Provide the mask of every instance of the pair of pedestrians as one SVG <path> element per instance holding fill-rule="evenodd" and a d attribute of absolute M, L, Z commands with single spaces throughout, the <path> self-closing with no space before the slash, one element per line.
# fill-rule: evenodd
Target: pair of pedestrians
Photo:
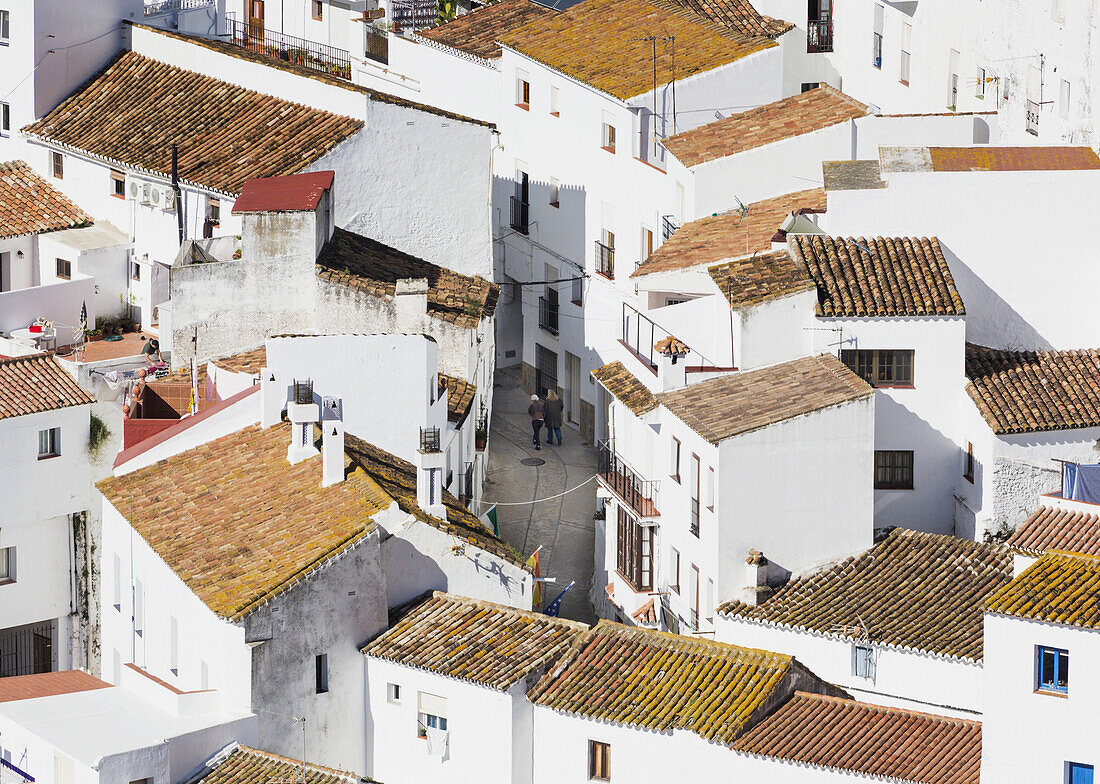
<path fill-rule="evenodd" d="M 532 395 L 528 411 L 531 418 L 533 433 L 533 443 L 537 451 L 541 449 L 541 430 L 545 423 L 547 430 L 547 444 L 552 444 L 555 436 L 559 447 L 562 443 L 561 429 L 562 425 L 563 403 L 554 390 L 549 390 L 545 401 L 537 395 Z"/>

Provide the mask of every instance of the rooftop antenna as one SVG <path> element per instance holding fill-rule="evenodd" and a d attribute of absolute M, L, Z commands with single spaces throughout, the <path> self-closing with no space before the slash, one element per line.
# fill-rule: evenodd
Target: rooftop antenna
<path fill-rule="evenodd" d="M 653 155 L 656 156 L 657 135 L 656 130 L 657 106 L 657 90 L 656 45 L 657 41 L 674 42 L 674 36 L 659 36 L 651 35 L 646 37 L 628 39 L 629 41 L 640 42 L 650 42 L 652 47 L 653 104 L 651 126 L 651 136 L 653 140 Z M 675 106 L 675 51 L 673 46 L 673 102 Z M 674 110 L 674 127 L 675 125 L 675 108 Z"/>
<path fill-rule="evenodd" d="M 305 784 L 306 729 L 304 716 L 299 717 L 291 716 L 294 723 L 301 723 L 302 729 L 302 753 L 298 768 L 298 777 L 293 779 L 288 778 L 282 779 L 274 778 L 269 780 L 267 784 Z"/>

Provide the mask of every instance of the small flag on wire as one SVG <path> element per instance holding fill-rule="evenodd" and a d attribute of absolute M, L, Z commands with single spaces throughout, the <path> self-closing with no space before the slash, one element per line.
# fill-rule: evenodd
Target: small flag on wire
<path fill-rule="evenodd" d="M 561 592 L 556 598 L 549 603 L 543 613 L 549 616 L 560 617 L 561 605 L 563 598 L 568 591 L 575 583 L 575 581 L 571 581 Z"/>
<path fill-rule="evenodd" d="M 534 610 L 542 610 L 542 585 L 539 579 L 541 575 L 539 557 L 541 546 L 527 559 L 526 564 L 531 568 L 534 577 L 532 595 L 532 606 Z"/>
<path fill-rule="evenodd" d="M 86 299 L 82 303 L 79 321 L 79 326 L 83 334 L 86 333 L 88 329 L 88 316 L 86 304 Z"/>
<path fill-rule="evenodd" d="M 488 528 L 493 531 L 494 535 L 499 536 L 499 532 L 497 514 L 497 507 L 495 503 L 487 510 L 479 516 L 479 520 Z"/>

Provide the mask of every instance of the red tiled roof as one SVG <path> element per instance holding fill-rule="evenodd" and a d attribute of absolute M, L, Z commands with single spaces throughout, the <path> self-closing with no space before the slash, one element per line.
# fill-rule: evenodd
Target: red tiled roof
<path fill-rule="evenodd" d="M 801 292 L 816 290 L 803 264 L 793 261 L 786 249 L 744 257 L 709 267 L 707 271 L 717 287 L 733 308 L 738 309 Z"/>
<path fill-rule="evenodd" d="M 216 762 L 210 771 L 197 780 L 195 784 L 272 784 L 279 782 L 301 782 L 305 784 L 359 784 L 373 780 L 364 778 L 359 775 L 285 757 L 245 746 L 239 745 L 226 756 Z"/>
<path fill-rule="evenodd" d="M 852 700 L 798 692 L 790 701 L 734 742 L 733 749 L 743 753 L 852 772 L 866 776 L 924 784 L 978 784 L 981 758 L 981 723 L 858 702 Z"/>
<path fill-rule="evenodd" d="M 66 670 L 53 672 L 0 678 L 0 703 L 21 700 L 53 696 L 112 687 L 111 685 L 81 670 Z"/>
<path fill-rule="evenodd" d="M 442 396 L 443 390 L 448 390 L 448 420 L 453 423 L 460 424 L 465 421 L 477 391 L 477 386 L 468 381 L 439 373 L 437 377 L 438 381 L 438 394 Z"/>
<path fill-rule="evenodd" d="M 1100 426 L 1100 349 L 1033 352 L 1003 351 L 967 343 L 966 350 L 966 374 L 969 380 L 965 390 L 989 426 L 998 434 L 1071 429 Z"/>
<path fill-rule="evenodd" d="M 94 220 L 67 197 L 34 172 L 28 164 L 19 160 L 0 163 L 0 239 L 52 231 L 90 224 Z"/>
<path fill-rule="evenodd" d="M 639 416 L 657 408 L 658 402 L 650 390 L 619 361 L 615 361 L 592 371 L 592 376 L 616 398 L 629 408 L 634 414 Z"/>
<path fill-rule="evenodd" d="M 715 121 L 669 137 L 663 143 L 666 149 L 686 166 L 693 167 L 703 163 L 818 130 L 870 114 L 870 108 L 827 84 L 820 87 Z"/>
<path fill-rule="evenodd" d="M 937 238 L 838 238 L 815 234 L 799 234 L 788 238 L 791 255 L 806 268 L 818 287 L 818 315 L 828 317 L 869 317 L 943 315 L 961 316 L 965 314 L 964 306 Z"/>
<path fill-rule="evenodd" d="M 1031 553 L 1041 553 L 1053 550 L 1100 556 L 1100 505 L 1097 512 L 1092 514 L 1079 510 L 1070 510 L 1056 507 L 1042 506 L 1007 539 L 1006 545 Z"/>
<path fill-rule="evenodd" d="M 73 378 L 61 367 L 53 356 L 48 354 L 37 354 L 22 357 L 0 360 L 0 419 L 43 412 L 67 407 L 94 403 L 95 399 L 81 388 Z"/>
<path fill-rule="evenodd" d="M 690 13 L 735 31 L 743 36 L 751 38 L 760 36 L 774 39 L 793 28 L 793 24 L 761 14 L 754 8 L 750 0 L 657 0 L 658 4 L 681 8 L 685 13 Z"/>
<path fill-rule="evenodd" d="M 312 211 L 316 209 L 325 191 L 332 187 L 335 172 L 330 170 L 247 180 L 232 208 L 232 213 L 295 211 Z"/>
<path fill-rule="evenodd" d="M 937 172 L 1077 170 L 1100 169 L 1100 157 L 1090 147 L 1051 147 L 1047 146 L 1003 147 L 980 146 L 955 148 L 945 147 L 928 147 L 933 170 Z"/>
<path fill-rule="evenodd" d="M 488 59 L 500 58 L 502 49 L 497 41 L 504 33 L 521 26 L 541 15 L 555 12 L 533 0 L 502 0 L 457 17 L 441 25 L 420 31 L 421 36 L 476 56 Z"/>
<path fill-rule="evenodd" d="M 248 179 L 298 173 L 362 128 L 363 122 L 249 90 L 131 52 L 124 52 L 89 82 L 42 119 L 22 129 L 27 136 L 168 177 L 171 169 L 171 143 L 179 142 L 178 176 L 186 183 L 227 193 L 238 193 Z"/>
<path fill-rule="evenodd" d="M 824 189 L 816 188 L 764 200 L 746 205 L 744 211 L 734 210 L 688 222 L 631 273 L 632 277 L 687 268 L 751 254 L 758 251 L 771 251 L 772 239 L 788 215 L 802 209 L 825 211 L 826 197 Z"/>
<path fill-rule="evenodd" d="M 986 602 L 986 611 L 993 613 L 1091 629 L 1100 629 L 1100 603 L 1096 600 L 1100 590 L 1100 557 L 1051 551 L 1044 554 L 1020 574 L 989 597 Z"/>

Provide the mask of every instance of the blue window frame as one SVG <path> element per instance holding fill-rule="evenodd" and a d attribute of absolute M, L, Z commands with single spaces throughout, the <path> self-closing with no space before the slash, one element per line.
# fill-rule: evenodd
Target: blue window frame
<path fill-rule="evenodd" d="M 1067 780 L 1067 784 L 1093 784 L 1094 767 L 1091 765 L 1069 762 L 1067 765 L 1068 771 Z"/>
<path fill-rule="evenodd" d="M 1036 689 L 1040 691 L 1052 692 L 1064 694 L 1068 693 L 1069 654 L 1066 650 L 1041 646 L 1037 646 L 1037 680 Z"/>

